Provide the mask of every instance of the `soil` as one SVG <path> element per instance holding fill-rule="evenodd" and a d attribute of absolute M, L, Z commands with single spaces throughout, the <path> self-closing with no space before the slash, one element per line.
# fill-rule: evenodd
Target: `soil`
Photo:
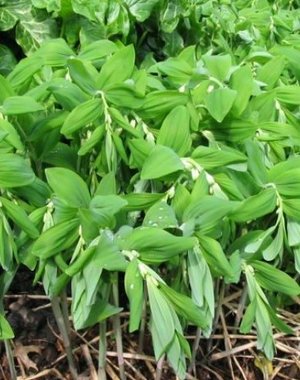
<path fill-rule="evenodd" d="M 242 379 L 247 380 L 286 379 L 293 380 L 300 379 L 300 309 L 293 310 L 280 314 L 295 331 L 295 335 L 289 336 L 279 333 L 276 341 L 277 353 L 273 363 L 268 363 L 256 350 L 255 332 L 245 336 L 240 334 L 234 326 L 240 295 L 239 289 L 230 288 L 230 295 L 225 297 L 221 310 L 217 327 L 210 339 L 201 338 L 196 360 L 196 366 L 186 379 L 211 380 Z M 12 343 L 18 380 L 49 379 L 72 379 L 69 368 L 62 339 L 58 331 L 49 300 L 45 295 L 41 286 L 32 287 L 32 273 L 24 269 L 18 272 L 11 288 L 5 299 L 6 315 L 15 333 L 15 337 Z M 144 339 L 143 352 L 138 353 L 138 345 L 139 337 L 135 334 L 129 334 L 127 330 L 128 320 L 128 313 L 124 312 L 121 316 L 123 335 L 125 370 L 128 379 L 141 380 L 159 379 L 156 372 L 156 365 L 151 348 L 150 334 L 146 332 Z M 97 379 L 98 343 L 99 345 L 98 329 L 94 328 L 78 332 L 71 328 L 71 337 L 75 363 L 78 373 L 78 380 Z M 119 370 L 116 351 L 114 331 L 112 325 L 108 324 L 107 335 L 107 359 L 106 363 L 107 379 L 119 380 Z M 4 344 L 0 344 L 0 379 L 11 380 Z M 177 379 L 165 360 L 162 365 L 161 380 L 173 380 Z M 187 337 L 192 347 L 195 337 L 195 330 L 189 329 Z M 233 350 L 233 355 L 228 355 L 228 350 Z"/>

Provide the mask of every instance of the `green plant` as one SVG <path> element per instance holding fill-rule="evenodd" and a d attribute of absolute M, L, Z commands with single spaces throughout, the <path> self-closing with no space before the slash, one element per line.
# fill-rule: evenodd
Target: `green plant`
<path fill-rule="evenodd" d="M 215 312 L 215 284 L 247 284 L 247 306 L 239 329 L 245 333 L 255 326 L 260 350 L 270 359 L 274 356 L 273 327 L 291 334 L 291 329 L 277 316 L 276 309 L 287 305 L 300 291 L 296 281 L 300 268 L 300 225 L 299 112 L 300 96 L 297 58 L 300 53 L 299 37 L 293 35 L 294 46 L 289 45 L 289 39 L 261 47 L 255 42 L 243 50 L 233 43 L 230 51 L 222 46 L 204 50 L 190 45 L 174 57 L 158 62 L 148 56 L 137 66 L 134 46 L 102 39 L 84 45 L 75 52 L 63 39 L 52 39 L 17 64 L 7 77 L 1 76 L 0 113 L 0 139 L 1 237 L 0 264 L 6 272 L 1 279 L 2 299 L 17 268 L 21 263 L 35 272 L 35 282 L 41 279 L 57 313 L 65 343 L 69 345 L 61 295 L 70 287 L 72 298 L 71 314 L 75 328 L 80 329 L 100 324 L 99 373 L 103 373 L 103 359 L 105 355 L 105 321 L 112 316 L 117 339 L 119 363 L 122 364 L 122 341 L 118 314 L 124 307 L 130 310 L 129 332 L 137 331 L 146 322 L 151 332 L 155 356 L 158 361 L 165 355 L 179 377 L 184 379 L 186 371 L 186 357 L 194 359 L 199 339 L 192 353 L 183 333 L 188 325 L 195 325 L 207 337 L 212 331 Z M 10 339 L 13 335 L 2 313 L 0 320 L 2 339 Z M 119 299 L 119 291 L 124 286 L 129 302 Z"/>

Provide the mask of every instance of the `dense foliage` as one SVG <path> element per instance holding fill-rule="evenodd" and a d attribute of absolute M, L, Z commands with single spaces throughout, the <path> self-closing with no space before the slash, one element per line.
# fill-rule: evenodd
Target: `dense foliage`
<path fill-rule="evenodd" d="M 300 271 L 300 133 L 299 129 L 300 71 L 299 2 L 295 1 L 130 1 L 4 1 L 0 3 L 0 28 L 14 38 L 28 57 L 16 62 L 17 47 L 1 46 L 0 141 L 0 238 L 1 290 L 2 299 L 21 263 L 35 272 L 35 282 L 42 280 L 47 295 L 53 300 L 68 288 L 72 293 L 72 321 L 77 329 L 92 326 L 118 314 L 123 307 L 130 310 L 129 332 L 139 330 L 142 320 L 149 322 L 156 360 L 165 354 L 180 379 L 186 376 L 186 357 L 191 357 L 190 347 L 183 335 L 188 324 L 196 326 L 208 337 L 213 329 L 216 296 L 222 284 L 240 284 L 246 304 L 240 330 L 244 333 L 255 327 L 257 332 L 257 347 L 271 360 L 274 354 L 273 328 L 292 334 L 291 329 L 278 317 L 276 310 L 291 304 L 300 291 L 297 281 Z M 2 314 L 0 318 L 2 339 L 9 339 L 14 335 Z M 126 291 L 128 300 L 119 300 L 118 291 Z"/>

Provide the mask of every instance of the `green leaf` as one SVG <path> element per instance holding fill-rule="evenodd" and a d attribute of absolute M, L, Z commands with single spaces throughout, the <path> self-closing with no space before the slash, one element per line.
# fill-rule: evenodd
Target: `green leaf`
<path fill-rule="evenodd" d="M 232 63 L 231 60 L 231 56 L 229 55 L 224 55 L 210 56 L 206 55 L 202 57 L 202 58 L 209 72 L 209 74 L 218 79 L 221 81 L 225 80 L 229 72 Z"/>
<path fill-rule="evenodd" d="M 203 230 L 209 229 L 213 227 L 218 223 L 229 213 L 236 207 L 234 202 L 222 199 L 215 196 L 211 196 L 207 195 L 202 197 L 201 198 L 191 202 L 185 209 L 183 216 L 183 221 L 187 222 L 192 219 L 195 221 L 196 226 Z"/>
<path fill-rule="evenodd" d="M 89 96 L 84 92 L 75 84 L 67 80 L 61 78 L 57 78 L 49 82 L 48 89 L 52 93 L 59 104 L 66 110 L 71 111 L 77 106 L 89 100 Z"/>
<path fill-rule="evenodd" d="M 0 188 L 10 188 L 23 186 L 28 185 L 35 180 L 35 175 L 31 168 L 25 160 L 20 156 L 16 154 L 6 153 L 2 153 L 0 156 Z"/>
<path fill-rule="evenodd" d="M 212 270 L 222 276 L 233 277 L 234 275 L 233 271 L 226 257 L 220 244 L 215 240 L 205 235 L 197 234 L 197 236 L 200 246 L 200 248 L 207 262 L 210 266 Z"/>
<path fill-rule="evenodd" d="M 72 171 L 68 169 L 62 168 L 50 168 L 46 169 L 46 174 L 47 180 L 50 186 L 54 191 L 55 195 L 69 206 L 76 208 L 84 207 L 88 207 L 90 200 L 90 196 L 88 188 L 86 184 L 79 175 Z"/>
<path fill-rule="evenodd" d="M 115 53 L 118 49 L 115 43 L 109 40 L 99 40 L 88 44 L 81 49 L 79 54 L 79 58 L 84 61 L 91 61 L 94 65 L 98 65 L 99 62 L 102 62 L 102 58 L 112 53 Z"/>
<path fill-rule="evenodd" d="M 72 111 L 66 118 L 62 127 L 61 132 L 67 136 L 72 134 L 82 128 L 85 127 L 94 122 L 100 117 L 103 111 L 102 103 L 100 99 L 96 98 L 97 99 L 92 99 L 80 104 L 75 108 Z"/>
<path fill-rule="evenodd" d="M 190 131 L 189 127 L 190 119 L 189 113 L 186 107 L 182 106 L 178 106 L 171 111 L 164 120 L 159 132 L 157 139 L 157 144 L 163 145 L 169 147 L 175 151 L 179 156 L 184 156 L 189 150 L 191 146 L 191 138 Z"/>
<path fill-rule="evenodd" d="M 174 308 L 176 312 L 186 319 L 186 320 L 191 322 L 197 326 L 204 329 L 208 326 L 208 323 L 200 308 L 192 301 L 192 299 L 174 290 L 170 287 L 160 282 L 159 288 Z"/>
<path fill-rule="evenodd" d="M 78 233 L 79 223 L 79 219 L 71 219 L 53 226 L 41 234 L 39 238 L 35 241 L 31 249 L 32 254 L 37 256 L 42 259 L 46 259 L 59 253 L 70 247 L 79 237 L 79 231 Z"/>
<path fill-rule="evenodd" d="M 275 57 L 268 62 L 259 69 L 257 73 L 257 79 L 267 84 L 267 88 L 269 89 L 273 88 L 276 83 L 280 77 L 281 74 L 284 69 L 285 65 L 285 60 L 284 56 L 280 55 L 280 56 Z"/>
<path fill-rule="evenodd" d="M 195 148 L 192 154 L 192 158 L 200 164 L 203 168 L 208 170 L 219 167 L 224 166 L 229 166 L 234 164 L 238 164 L 247 162 L 247 157 L 240 152 L 232 148 L 219 144 L 219 147 L 213 147 L 199 146 Z"/>
<path fill-rule="evenodd" d="M 147 212 L 144 218 L 143 224 L 144 226 L 162 228 L 160 229 L 169 228 L 173 228 L 177 226 L 178 225 L 176 217 L 174 212 L 171 206 L 170 206 L 164 201 L 160 201 L 162 202 L 155 203 Z"/>
<path fill-rule="evenodd" d="M 143 307 L 144 295 L 143 280 L 138 268 L 138 259 L 133 259 L 129 264 L 126 270 L 125 277 L 124 282 L 125 280 L 125 290 L 130 303 L 130 311 L 129 332 L 132 332 L 138 330 L 140 324 L 142 313 Z"/>
<path fill-rule="evenodd" d="M 147 287 L 148 291 L 151 314 L 154 327 L 158 333 L 158 338 L 160 342 L 161 346 L 160 352 L 155 352 L 157 361 L 167 349 L 174 337 L 175 332 L 175 328 L 171 311 L 171 307 L 167 301 L 165 297 L 160 290 L 153 282 L 151 278 L 147 277 Z"/>
<path fill-rule="evenodd" d="M 26 213 L 25 210 L 15 203 L 6 199 L 2 197 L 0 197 L 0 201 L 10 219 L 11 219 L 24 231 L 32 238 L 34 239 L 38 237 L 39 236 L 39 232 L 38 230 L 29 218 Z"/>
<path fill-rule="evenodd" d="M 237 96 L 237 92 L 228 88 L 218 88 L 208 93 L 205 99 L 205 104 L 208 110 L 212 117 L 220 123 L 225 117 L 229 112 Z"/>
<path fill-rule="evenodd" d="M 15 335 L 10 325 L 4 316 L 0 312 L 0 340 L 4 340 L 13 339 Z"/>
<path fill-rule="evenodd" d="M 162 116 L 169 112 L 176 107 L 180 105 L 186 105 L 188 100 L 188 95 L 185 93 L 170 90 L 166 91 L 153 91 L 149 93 L 146 97 L 142 107 L 141 108 L 141 113 L 146 119 L 150 119 Z"/>
<path fill-rule="evenodd" d="M 0 109 L 5 115 L 15 115 L 36 112 L 45 110 L 44 109 L 44 108 L 41 104 L 37 103 L 34 99 L 28 96 L 13 96 L 5 99 L 2 106 Z"/>
<path fill-rule="evenodd" d="M 78 151 L 78 156 L 83 156 L 92 151 L 95 146 L 101 142 L 104 136 L 105 132 L 105 125 L 101 125 L 101 126 L 96 127 L 96 129 L 88 135 L 88 139 L 85 141 L 83 143 Z"/>
<path fill-rule="evenodd" d="M 300 101 L 300 90 L 299 86 L 298 86 L 288 85 L 290 86 L 277 87 L 275 90 L 276 97 L 279 102 L 285 103 L 293 105 L 299 105 Z"/>
<path fill-rule="evenodd" d="M 164 193 L 128 193 L 130 194 L 123 195 L 122 198 L 127 201 L 127 204 L 124 209 L 127 211 L 135 211 L 147 209 L 157 202 L 158 201 L 164 196 Z"/>
<path fill-rule="evenodd" d="M 51 18 L 47 18 L 43 20 L 33 17 L 25 18 L 20 20 L 16 27 L 16 40 L 26 54 L 30 54 L 37 50 L 45 40 L 58 37 L 58 33 L 57 24 L 55 20 Z"/>
<path fill-rule="evenodd" d="M 155 179 L 163 177 L 167 175 L 184 169 L 184 166 L 177 154 L 171 149 L 163 146 L 158 145 L 154 148 L 153 148 L 150 154 L 146 159 L 143 166 L 141 173 L 141 179 Z"/>
<path fill-rule="evenodd" d="M 255 195 L 251 196 L 240 203 L 240 206 L 236 207 L 233 211 L 229 216 L 233 221 L 238 222 L 245 222 L 256 219 L 260 217 L 268 214 L 274 211 L 276 207 L 277 202 L 277 198 L 275 189 L 271 188 L 260 191 L 261 192 Z"/>
<path fill-rule="evenodd" d="M 300 294 L 300 287 L 295 280 L 288 275 L 282 271 L 269 264 L 257 260 L 250 263 L 255 270 L 255 277 L 261 286 L 269 290 L 286 294 L 290 296 L 296 296 Z"/>
<path fill-rule="evenodd" d="M 249 304 L 247 307 L 240 326 L 240 332 L 244 334 L 245 334 L 249 333 L 251 329 L 255 319 L 256 308 L 257 306 L 256 298 L 254 298 Z"/>
<path fill-rule="evenodd" d="M 74 82 L 84 91 L 89 94 L 94 95 L 97 91 L 96 80 L 98 76 L 98 73 L 94 66 L 88 61 L 82 61 L 78 59 L 73 58 L 68 60 L 68 66 L 70 75 Z"/>
<path fill-rule="evenodd" d="M 146 20 L 150 15 L 154 7 L 159 1 L 160 0 L 124 0 L 127 5 L 130 12 L 137 20 L 137 21 L 142 22 Z"/>
<path fill-rule="evenodd" d="M 115 53 L 105 62 L 101 69 L 97 82 L 97 88 L 100 89 L 106 88 L 107 86 L 124 82 L 126 79 L 130 78 L 134 68 L 135 58 L 135 51 L 133 45 L 129 45 L 121 49 Z"/>
<path fill-rule="evenodd" d="M 142 260 L 148 263 L 160 263 L 166 261 L 175 256 L 189 249 L 192 249 L 197 242 L 196 238 L 188 237 L 181 237 L 175 236 L 163 230 L 152 227 L 141 227 L 135 229 L 125 238 L 119 242 L 120 249 L 130 250 L 134 250 L 138 252 Z"/>
<path fill-rule="evenodd" d="M 248 105 L 249 100 L 253 90 L 253 76 L 251 68 L 249 65 L 245 65 L 236 70 L 232 75 L 230 79 L 230 86 L 233 90 L 237 91 L 237 95 L 234 101 L 232 108 L 233 113 L 237 116 L 240 116 L 244 112 Z"/>

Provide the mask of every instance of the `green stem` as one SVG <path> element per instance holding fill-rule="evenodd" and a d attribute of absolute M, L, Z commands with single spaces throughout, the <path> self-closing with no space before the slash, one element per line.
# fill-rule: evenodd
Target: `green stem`
<path fill-rule="evenodd" d="M 194 375 L 196 375 L 195 366 L 196 358 L 198 350 L 201 337 L 201 329 L 199 328 L 197 328 L 196 335 L 195 339 L 194 339 L 192 351 L 192 356 L 190 364 L 188 369 L 188 373 L 191 373 L 193 370 Z"/>
<path fill-rule="evenodd" d="M 124 361 L 123 352 L 122 333 L 121 326 L 120 317 L 121 316 L 117 315 L 113 317 L 113 325 L 115 333 L 116 339 L 117 353 L 119 370 L 120 374 L 120 379 L 122 380 L 126 380 Z M 114 279 L 113 284 L 112 290 L 114 303 L 117 308 L 119 305 L 119 299 L 118 278 L 118 273 L 116 273 L 116 275 Z"/>
<path fill-rule="evenodd" d="M 141 324 L 139 332 L 138 348 L 138 352 L 141 353 L 143 352 L 144 340 L 145 332 L 146 328 L 147 316 L 147 290 L 145 286 L 144 288 L 144 296 L 143 309 L 142 313 Z"/>
<path fill-rule="evenodd" d="M 72 350 L 70 340 L 68 333 L 68 330 L 66 326 L 64 316 L 61 309 L 59 296 L 58 298 L 56 296 L 51 299 L 51 303 L 53 311 L 59 330 L 62 337 L 65 349 L 71 375 L 74 380 L 76 380 L 78 377 L 77 371 L 75 365 L 73 358 Z"/>
<path fill-rule="evenodd" d="M 107 348 L 106 335 L 106 321 L 104 321 L 99 324 L 99 352 L 98 361 L 99 359 L 98 368 L 98 379 L 101 380 L 105 380 L 107 379 L 105 365 L 106 367 L 106 352 Z"/>
<path fill-rule="evenodd" d="M 9 340 L 4 340 L 5 349 L 6 351 L 6 355 L 8 360 L 9 368 L 10 372 L 11 380 L 17 380 L 17 375 L 15 367 L 14 360 L 13 352 L 11 346 L 11 341 Z"/>
<path fill-rule="evenodd" d="M 162 375 L 163 364 L 165 359 L 165 355 L 164 355 L 158 360 L 157 365 L 155 379 L 156 380 L 160 380 Z"/>

